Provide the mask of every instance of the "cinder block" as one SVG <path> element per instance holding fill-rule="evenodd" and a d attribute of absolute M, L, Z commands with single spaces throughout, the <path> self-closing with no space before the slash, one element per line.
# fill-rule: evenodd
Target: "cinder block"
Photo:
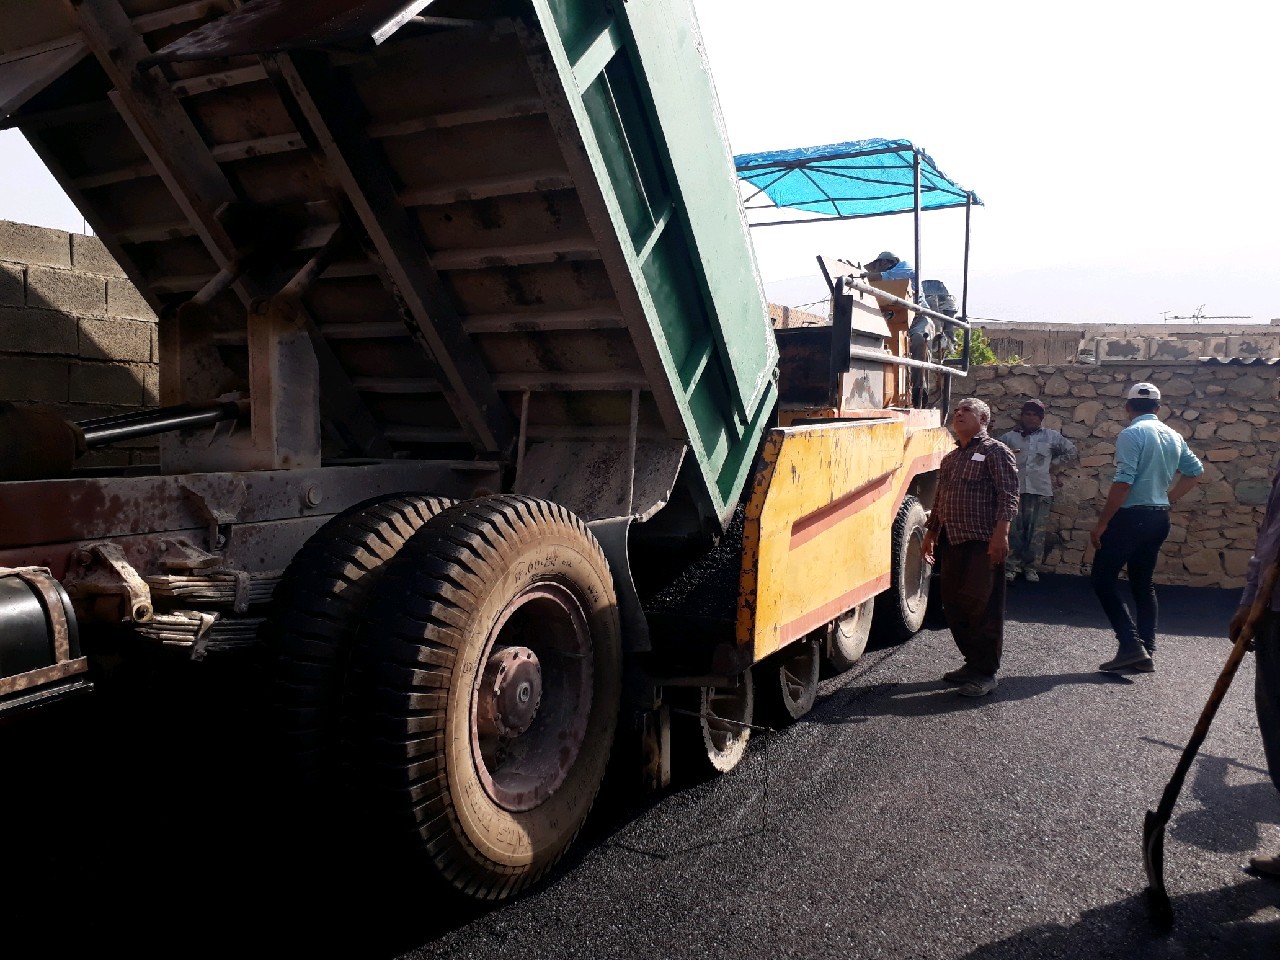
<path fill-rule="evenodd" d="M 1202 356 L 1208 356 L 1222 358 L 1229 358 L 1233 356 L 1229 348 L 1229 338 L 1218 336 L 1210 336 L 1203 339 L 1203 351 Z"/>
<path fill-rule="evenodd" d="M 1200 356 L 1206 355 L 1203 341 L 1187 339 L 1167 339 L 1149 338 L 1150 346 L 1149 359 L 1158 362 L 1196 362 Z"/>
<path fill-rule="evenodd" d="M 69 364 L 64 361 L 23 357 L 0 357 L 0 399 L 48 403 L 63 403 L 69 399 Z"/>
<path fill-rule="evenodd" d="M 1280 345 L 1274 335 L 1262 334 L 1264 335 L 1232 336 L 1226 338 L 1226 353 L 1228 357 L 1249 359 L 1256 358 L 1271 358 L 1280 356 Z"/>
<path fill-rule="evenodd" d="M 105 319 L 82 319 L 79 323 L 79 355 L 86 359 L 144 363 L 149 363 L 151 359 L 151 330 L 153 325 L 142 321 L 109 318 Z"/>
<path fill-rule="evenodd" d="M 27 306 L 35 308 L 48 308 L 81 315 L 102 316 L 105 310 L 105 281 L 100 277 L 70 270 L 33 266 L 28 269 Z"/>
<path fill-rule="evenodd" d="M 98 237 L 90 235 L 71 234 L 71 266 L 78 271 L 113 277 L 125 277 L 124 272 Z"/>
<path fill-rule="evenodd" d="M 143 370 L 144 404 L 150 406 L 159 405 L 159 364 L 149 364 Z"/>
<path fill-rule="evenodd" d="M 90 402 L 115 403 L 138 407 L 144 402 L 143 367 L 125 365 L 82 363 L 70 365 L 69 398 L 72 402 Z"/>
<path fill-rule="evenodd" d="M 1095 353 L 1098 362 L 1104 362 L 1121 360 L 1136 361 L 1146 361 L 1150 355 L 1150 344 L 1148 338 L 1134 338 L 1124 339 L 1100 337 L 1096 340 Z"/>
<path fill-rule="evenodd" d="M 71 266 L 69 234 L 63 231 L 0 220 L 0 259 L 27 264 L 67 268 Z"/>
<path fill-rule="evenodd" d="M 107 284 L 107 314 L 113 317 L 155 321 L 156 315 L 150 306 L 132 283 L 126 279 L 108 279 Z"/>
<path fill-rule="evenodd" d="M 25 269 L 22 265 L 0 262 L 0 306 L 21 307 L 25 305 Z"/>
<path fill-rule="evenodd" d="M 77 318 L 51 310 L 22 310 L 0 309 L 0 350 L 15 353 L 58 354 L 73 356 L 77 353 Z"/>

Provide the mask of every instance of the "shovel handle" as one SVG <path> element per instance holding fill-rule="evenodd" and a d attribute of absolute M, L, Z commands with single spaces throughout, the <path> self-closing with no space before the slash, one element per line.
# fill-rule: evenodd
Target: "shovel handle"
<path fill-rule="evenodd" d="M 1163 794 L 1154 816 L 1161 824 L 1167 823 L 1191 765 L 1226 694 L 1250 643 L 1254 638 L 1257 624 L 1270 606 L 1272 594 L 1280 577 L 1280 560 L 1269 565 L 1265 571 L 1246 619 L 1192 733 L 1191 737 Z"/>

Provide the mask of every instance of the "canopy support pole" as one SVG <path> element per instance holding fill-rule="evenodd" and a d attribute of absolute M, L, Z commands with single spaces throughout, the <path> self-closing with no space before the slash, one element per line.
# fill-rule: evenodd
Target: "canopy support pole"
<path fill-rule="evenodd" d="M 921 205 L 921 163 L 920 152 L 918 148 L 913 151 L 913 196 L 914 252 L 915 279 L 914 284 L 917 300 L 922 300 L 921 233 L 920 227 Z"/>
<path fill-rule="evenodd" d="M 964 345 L 962 359 L 962 369 L 968 371 L 970 362 L 971 332 L 968 324 L 967 301 L 969 281 L 971 214 L 973 194 L 970 192 L 966 194 L 965 217 L 965 238 L 963 268 L 961 308 L 961 316 L 965 326 Z"/>

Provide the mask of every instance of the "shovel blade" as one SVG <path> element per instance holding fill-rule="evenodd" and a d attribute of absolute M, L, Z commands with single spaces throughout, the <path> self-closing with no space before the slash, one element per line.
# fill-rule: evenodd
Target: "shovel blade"
<path fill-rule="evenodd" d="M 1143 859 L 1148 881 L 1147 896 L 1150 916 L 1153 923 L 1162 928 L 1171 927 L 1173 920 L 1172 905 L 1165 886 L 1164 877 L 1164 838 L 1166 821 L 1152 811 L 1147 811 L 1144 818 L 1143 835 Z"/>

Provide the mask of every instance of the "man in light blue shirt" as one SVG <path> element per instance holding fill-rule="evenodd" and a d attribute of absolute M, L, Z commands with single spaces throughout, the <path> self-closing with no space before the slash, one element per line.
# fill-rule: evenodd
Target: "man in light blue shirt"
<path fill-rule="evenodd" d="M 900 279 L 915 280 L 915 272 L 907 261 L 902 260 L 890 251 L 882 251 L 876 258 L 865 265 L 869 280 L 891 280 Z"/>
<path fill-rule="evenodd" d="M 1115 458 L 1116 471 L 1104 508 L 1090 536 L 1096 551 L 1090 579 L 1119 643 L 1115 657 L 1099 666 L 1102 671 L 1153 671 L 1158 608 L 1152 579 L 1161 546 L 1169 534 L 1169 508 L 1193 488 L 1204 468 L 1181 436 L 1155 417 L 1161 396 L 1157 386 L 1145 382 L 1132 385 L 1126 396 L 1125 411 L 1131 423 L 1117 436 Z M 1126 565 L 1137 618 L 1136 625 L 1119 592 L 1119 573 Z"/>

